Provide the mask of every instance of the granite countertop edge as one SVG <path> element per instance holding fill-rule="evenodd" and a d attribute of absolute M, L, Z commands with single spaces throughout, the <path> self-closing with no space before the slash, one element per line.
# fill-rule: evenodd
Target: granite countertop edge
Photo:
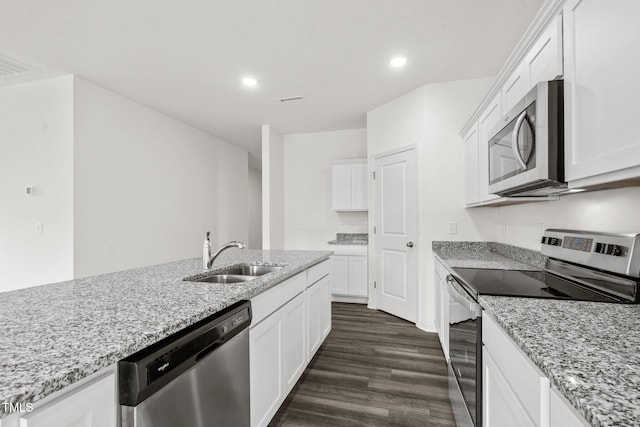
<path fill-rule="evenodd" d="M 225 286 L 229 295 L 214 297 L 214 303 L 204 308 L 196 310 L 148 332 L 128 336 L 114 348 L 98 352 L 87 359 L 80 359 L 69 368 L 57 370 L 49 367 L 54 373 L 43 379 L 36 379 L 29 384 L 22 375 L 22 381 L 17 380 L 11 384 L 12 366 L 17 364 L 10 358 L 7 363 L 0 354 L 0 380 L 0 403 L 25 404 L 37 402 L 47 396 L 87 377 L 146 347 L 222 310 L 242 300 L 249 299 L 277 285 L 283 281 L 329 258 L 333 251 L 263 251 L 253 250 L 253 256 L 244 260 L 243 254 L 250 251 L 237 251 L 235 256 L 228 256 L 230 251 L 222 256 L 214 269 L 221 269 L 247 262 L 262 262 L 255 253 L 268 253 L 267 258 L 275 257 L 276 262 L 267 262 L 286 266 L 282 270 L 244 283 L 241 291 L 228 285 L 208 284 L 195 284 L 203 289 L 215 289 L 219 295 Z M 26 299 L 19 294 L 33 294 L 37 289 L 55 292 L 55 288 L 64 289 L 89 282 L 95 287 L 123 281 L 122 277 L 128 274 L 138 278 L 155 269 L 171 269 L 170 265 L 179 265 L 178 271 L 171 277 L 162 279 L 155 284 L 159 286 L 178 286 L 183 283 L 190 287 L 192 282 L 183 282 L 182 278 L 191 276 L 201 272 L 201 260 L 197 258 L 67 281 L 6 292 L 2 296 L 19 301 Z M 0 419 L 12 414 L 5 410 L 5 406 L 0 404 Z M 89 347 L 92 343 L 74 343 L 80 346 Z M 20 325 L 14 325 L 13 330 L 21 330 Z M 28 328 L 27 321 L 22 328 Z M 124 284 L 125 289 L 132 284 Z M 74 348 L 73 343 L 65 343 Z M 300 261 L 295 258 L 300 254 Z M 287 263 L 288 255 L 292 257 Z M 189 265 L 185 269 L 182 264 Z M 55 365 L 55 360 L 49 363 Z M 159 299 L 164 297 L 158 294 Z"/>

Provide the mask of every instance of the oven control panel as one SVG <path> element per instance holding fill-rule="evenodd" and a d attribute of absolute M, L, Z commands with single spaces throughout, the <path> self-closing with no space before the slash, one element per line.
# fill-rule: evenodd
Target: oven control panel
<path fill-rule="evenodd" d="M 547 229 L 544 233 L 541 241 L 543 254 L 552 258 L 572 262 L 590 267 L 633 277 L 640 277 L 640 233 L 634 234 L 623 234 L 603 233 L 573 230 Z"/>

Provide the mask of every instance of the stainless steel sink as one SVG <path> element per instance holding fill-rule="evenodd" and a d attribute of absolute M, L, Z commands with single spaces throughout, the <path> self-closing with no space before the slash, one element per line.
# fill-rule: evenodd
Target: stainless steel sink
<path fill-rule="evenodd" d="M 184 281 L 203 282 L 226 284 L 240 283 L 256 279 L 256 278 L 283 268 L 283 266 L 266 265 L 256 264 L 243 264 L 229 268 L 229 267 L 211 271 L 198 275 L 185 278 Z"/>
<path fill-rule="evenodd" d="M 205 282 L 226 284 L 246 282 L 252 280 L 256 278 L 256 276 L 239 275 L 225 274 L 217 274 L 213 275 L 205 276 L 194 281 L 199 282 Z"/>
<path fill-rule="evenodd" d="M 261 276 L 278 270 L 284 267 L 276 266 L 252 265 L 243 265 L 234 268 L 230 270 L 225 270 L 226 274 L 234 275 L 253 276 Z"/>

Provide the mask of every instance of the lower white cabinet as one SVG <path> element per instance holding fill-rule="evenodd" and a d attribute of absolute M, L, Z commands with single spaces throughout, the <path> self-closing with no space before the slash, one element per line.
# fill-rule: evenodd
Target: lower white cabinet
<path fill-rule="evenodd" d="M 548 406 L 549 398 L 549 380 L 528 358 L 489 316 L 483 315 L 482 331 L 483 351 L 483 373 L 489 377 L 482 379 L 485 383 L 483 398 L 483 414 L 485 427 L 516 425 L 546 426 L 549 418 Z M 514 424 L 506 424 L 502 421 L 503 411 L 511 407 L 511 414 L 522 422 Z M 525 415 L 528 422 L 525 422 Z"/>
<path fill-rule="evenodd" d="M 252 427 L 268 425 L 287 395 L 294 386 L 306 368 L 310 359 L 320 346 L 330 331 L 331 324 L 330 275 L 332 261 L 325 261 L 261 294 L 252 299 L 254 317 L 250 329 L 250 375 L 251 423 Z"/>
<path fill-rule="evenodd" d="M 86 384 L 36 409 L 32 412 L 20 416 L 19 427 L 112 427 L 116 425 L 116 382 L 114 373 L 110 373 Z M 6 426 L 3 421 L 2 426 Z"/>
<path fill-rule="evenodd" d="M 589 425 L 584 418 L 575 411 L 555 389 L 552 389 L 550 396 L 550 420 L 549 427 L 589 427 Z"/>
<path fill-rule="evenodd" d="M 265 426 L 276 412 L 283 399 L 283 364 L 282 317 L 275 313 L 250 330 L 250 377 L 251 421 L 252 426 Z"/>
<path fill-rule="evenodd" d="M 340 249 L 336 249 L 336 254 L 331 257 L 333 261 L 332 280 L 331 292 L 334 301 L 367 303 L 368 293 L 368 268 L 366 252 L 366 247 L 362 247 L 362 252 L 366 255 L 341 254 Z"/>
<path fill-rule="evenodd" d="M 527 412 L 516 396 L 509 384 L 485 347 L 483 347 L 483 426 L 488 427 L 511 427 L 515 426 L 524 427 L 533 427 L 537 425 L 532 421 Z"/>
<path fill-rule="evenodd" d="M 447 271 L 436 258 L 434 261 L 434 273 L 436 293 L 435 310 L 435 325 L 445 358 L 449 360 L 448 344 L 449 340 L 449 300 L 446 281 Z"/>

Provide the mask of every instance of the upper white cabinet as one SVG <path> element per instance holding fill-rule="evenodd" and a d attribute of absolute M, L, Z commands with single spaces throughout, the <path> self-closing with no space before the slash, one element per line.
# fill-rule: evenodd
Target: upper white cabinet
<path fill-rule="evenodd" d="M 355 159 L 338 163 L 332 165 L 332 205 L 334 210 L 339 211 L 368 211 L 368 205 L 367 168 L 366 159 Z"/>
<path fill-rule="evenodd" d="M 467 205 L 476 203 L 479 201 L 478 196 L 478 164 L 479 142 L 478 130 L 477 126 L 473 126 L 464 137 L 464 178 L 465 202 Z"/>
<path fill-rule="evenodd" d="M 518 66 L 504 84 L 501 91 L 502 103 L 506 115 L 515 105 L 519 101 L 526 95 L 530 87 L 528 72 L 525 62 L 523 61 Z M 505 118 L 508 122 L 510 118 Z"/>
<path fill-rule="evenodd" d="M 572 187 L 587 186 L 640 177 L 640 133 L 636 130 L 640 109 L 640 87 L 637 83 L 640 66 L 640 56 L 634 53 L 640 44 L 640 32 L 637 27 L 640 20 L 640 2 L 636 0 L 614 0 L 605 2 L 598 0 L 568 0 L 563 9 L 564 21 L 565 108 L 565 174 Z"/>
<path fill-rule="evenodd" d="M 562 16 L 558 14 L 551 22 L 547 28 L 541 35 L 526 55 L 524 62 L 524 73 L 528 76 L 529 88 L 533 88 L 537 83 L 545 81 L 555 80 L 563 75 L 563 53 Z"/>

